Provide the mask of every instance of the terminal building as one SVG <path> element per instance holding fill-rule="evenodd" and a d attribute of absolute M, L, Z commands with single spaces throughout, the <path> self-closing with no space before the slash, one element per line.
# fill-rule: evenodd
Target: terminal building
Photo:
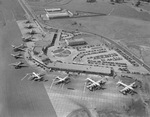
<path fill-rule="evenodd" d="M 89 66 L 85 65 L 74 64 L 70 64 L 58 63 L 56 64 L 52 63 L 48 65 L 48 67 L 54 70 L 62 71 L 71 72 L 81 73 L 88 74 L 102 75 L 109 76 L 113 76 L 114 74 L 114 70 L 110 68 L 102 67 Z"/>
<path fill-rule="evenodd" d="M 40 60 L 34 56 L 32 56 L 32 60 L 37 63 L 44 68 L 51 70 L 49 71 L 53 70 L 56 71 L 54 70 L 58 71 L 56 70 L 60 71 L 73 72 L 79 73 L 90 74 L 101 75 L 110 76 L 114 76 L 114 70 L 112 68 L 100 67 L 91 66 L 76 64 L 71 64 L 57 63 L 59 62 L 55 63 L 51 63 L 51 62 L 47 65 L 46 65 Z"/>
<path fill-rule="evenodd" d="M 68 17 L 72 17 L 73 15 L 73 13 L 68 10 L 59 8 L 56 8 L 52 9 L 45 9 L 46 13 L 46 17 L 49 19 L 59 18 Z"/>

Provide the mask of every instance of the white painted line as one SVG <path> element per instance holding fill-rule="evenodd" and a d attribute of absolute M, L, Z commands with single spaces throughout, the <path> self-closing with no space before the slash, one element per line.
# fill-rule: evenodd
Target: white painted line
<path fill-rule="evenodd" d="M 11 11 L 13 16 L 13 20 L 16 21 L 15 15 L 14 15 L 13 11 Z"/>
<path fill-rule="evenodd" d="M 114 11 L 114 7 L 109 13 L 108 16 Z"/>
<path fill-rule="evenodd" d="M 52 88 L 53 84 L 55 79 L 54 78 L 50 86 L 49 90 Z"/>
<path fill-rule="evenodd" d="M 25 79 L 29 74 L 26 74 L 21 80 L 21 81 Z"/>
<path fill-rule="evenodd" d="M 85 93 L 86 87 L 86 83 L 85 81 L 84 86 L 83 93 Z"/>

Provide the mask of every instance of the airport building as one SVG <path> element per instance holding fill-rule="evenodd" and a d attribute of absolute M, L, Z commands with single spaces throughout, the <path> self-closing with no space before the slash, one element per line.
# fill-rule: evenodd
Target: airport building
<path fill-rule="evenodd" d="M 52 63 L 47 66 L 54 70 L 65 71 L 70 72 L 74 72 L 88 74 L 105 75 L 108 76 L 113 76 L 114 74 L 114 70 L 110 68 L 103 67 L 89 66 L 81 64 L 70 64 L 58 63 L 56 64 Z"/>
<path fill-rule="evenodd" d="M 102 67 L 89 66 L 81 64 L 68 64 L 60 63 L 54 64 L 56 63 L 51 63 L 47 65 L 45 65 L 42 61 L 37 58 L 33 56 L 32 59 L 33 61 L 38 63 L 41 67 L 46 68 L 52 70 L 60 71 L 73 72 L 82 73 L 89 74 L 104 75 L 109 76 L 113 76 L 114 74 L 114 70 L 110 68 Z"/>
<path fill-rule="evenodd" d="M 45 9 L 46 12 L 55 12 L 62 11 L 62 9 L 60 8 L 52 8 L 50 9 Z"/>
<path fill-rule="evenodd" d="M 69 40 L 67 40 L 67 45 L 70 46 L 76 46 L 87 45 L 87 43 L 82 37 L 81 39 Z"/>
<path fill-rule="evenodd" d="M 60 8 L 56 9 L 57 8 L 53 9 L 45 9 L 46 13 L 46 17 L 49 19 L 58 18 L 68 17 L 72 17 L 73 15 L 73 13 L 68 10 L 64 9 L 58 9 Z"/>

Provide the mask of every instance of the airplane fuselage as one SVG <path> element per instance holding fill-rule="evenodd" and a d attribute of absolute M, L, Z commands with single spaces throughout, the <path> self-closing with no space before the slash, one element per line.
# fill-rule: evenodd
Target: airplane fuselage
<path fill-rule="evenodd" d="M 27 66 L 22 66 L 18 65 L 20 66 L 14 66 L 15 69 L 22 69 L 20 68 L 25 67 Z"/>
<path fill-rule="evenodd" d="M 23 48 L 13 47 L 14 52 L 20 52 L 25 51 Z"/>
<path fill-rule="evenodd" d="M 25 42 L 31 42 L 33 40 L 30 38 L 23 38 L 22 40 Z"/>
<path fill-rule="evenodd" d="M 24 57 L 22 56 L 14 56 L 15 59 L 22 59 Z"/>

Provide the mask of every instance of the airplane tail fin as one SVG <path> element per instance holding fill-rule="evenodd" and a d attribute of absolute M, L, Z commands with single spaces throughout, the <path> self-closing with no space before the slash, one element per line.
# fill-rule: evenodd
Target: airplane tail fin
<path fill-rule="evenodd" d="M 60 77 L 58 76 L 56 76 L 55 79 L 60 79 Z"/>
<path fill-rule="evenodd" d="M 12 64 L 12 63 L 8 65 L 10 66 L 14 65 Z"/>
<path fill-rule="evenodd" d="M 14 48 L 16 47 L 14 45 L 10 45 Z"/>
<path fill-rule="evenodd" d="M 90 79 L 88 78 L 85 79 L 86 81 Z"/>
<path fill-rule="evenodd" d="M 11 56 L 16 56 L 13 54 L 11 54 Z"/>
<path fill-rule="evenodd" d="M 119 81 L 115 84 L 120 84 L 122 82 L 119 78 Z"/>

